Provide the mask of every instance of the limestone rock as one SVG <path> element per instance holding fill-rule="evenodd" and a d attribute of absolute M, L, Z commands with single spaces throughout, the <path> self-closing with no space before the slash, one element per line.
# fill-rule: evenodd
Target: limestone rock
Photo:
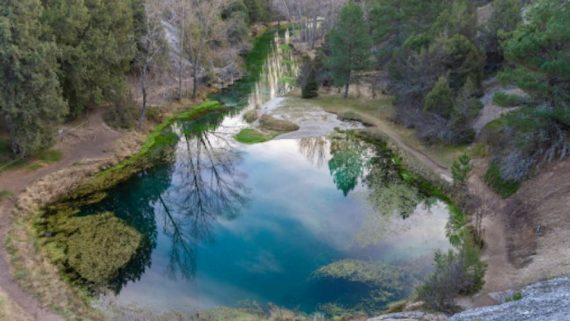
<path fill-rule="evenodd" d="M 404 312 L 384 315 L 369 319 L 366 321 L 446 321 L 447 317 L 443 314 L 434 314 L 425 312 L 417 311 L 412 311 L 410 312 Z"/>
<path fill-rule="evenodd" d="M 514 301 L 506 302 L 500 305 L 486 307 L 468 310 L 450 317 L 449 321 L 471 321 L 475 320 L 484 321 L 562 321 L 570 319 L 570 277 L 563 277 L 542 282 L 539 282 L 526 287 L 521 290 L 522 298 Z"/>

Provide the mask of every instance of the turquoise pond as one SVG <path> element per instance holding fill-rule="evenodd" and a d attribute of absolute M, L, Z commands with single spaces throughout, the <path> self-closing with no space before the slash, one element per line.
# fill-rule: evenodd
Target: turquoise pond
<path fill-rule="evenodd" d="M 449 213 L 441 202 L 432 202 L 428 208 L 425 198 L 411 186 L 405 186 L 389 168 L 378 169 L 377 163 L 388 162 L 373 147 L 342 134 L 295 140 L 278 140 L 251 146 L 223 140 L 218 133 L 203 133 L 197 138 L 179 142 L 172 163 L 141 174 L 113 189 L 107 199 L 97 205 L 84 209 L 84 213 L 112 211 L 143 233 L 150 242 L 146 254 L 129 266 L 132 271 L 126 279 L 117 280 L 118 303 L 126 305 L 137 305 L 161 311 L 169 310 L 186 311 L 223 305 L 236 306 L 248 301 L 268 303 L 309 312 L 317 310 L 320 304 L 333 303 L 348 307 L 358 306 L 369 300 L 375 285 L 348 277 L 320 276 L 315 273 L 318 269 L 338 261 L 351 259 L 369 263 L 386 265 L 399 281 L 395 286 L 391 280 L 384 290 L 393 292 L 393 296 L 376 304 L 380 306 L 406 296 L 431 267 L 434 250 L 449 248 L 444 232 Z M 385 202 L 390 212 L 383 211 L 381 202 Z M 398 194 L 399 189 L 408 190 L 402 195 Z"/>
<path fill-rule="evenodd" d="M 266 50 L 264 61 L 258 75 L 227 90 L 217 97 L 234 108 L 236 112 L 207 114 L 198 119 L 174 124 L 169 132 L 174 145 L 170 147 L 167 160 L 112 188 L 105 199 L 99 203 L 82 208 L 82 216 L 110 210 L 145 236 L 144 248 L 111 285 L 118 306 L 139 307 L 157 312 L 173 311 L 186 312 L 222 306 L 241 306 L 253 303 L 272 304 L 309 313 L 321 310 L 327 303 L 367 311 L 379 311 L 390 303 L 407 297 L 432 268 L 434 251 L 451 248 L 445 232 L 449 216 L 447 206 L 442 202 L 428 197 L 402 180 L 395 165 L 390 151 L 364 142 L 354 135 L 332 130 L 312 136 L 310 130 L 302 131 L 306 137 L 279 139 L 256 145 L 242 145 L 232 138 L 245 124 L 241 118 L 245 111 L 264 106 L 291 89 L 282 79 L 293 78 L 298 68 L 287 57 L 287 50 L 266 44 L 283 40 L 272 34 L 263 37 L 253 50 Z M 287 105 L 286 98 L 279 103 Z"/>

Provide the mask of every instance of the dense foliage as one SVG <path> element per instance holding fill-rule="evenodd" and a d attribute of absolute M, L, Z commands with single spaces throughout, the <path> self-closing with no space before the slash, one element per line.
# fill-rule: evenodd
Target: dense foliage
<path fill-rule="evenodd" d="M 496 104 L 506 107 L 524 107 L 503 117 L 500 121 L 489 125 L 482 137 L 486 137 L 493 153 L 492 182 L 505 182 L 493 186 L 516 186 L 530 175 L 534 169 L 546 162 L 566 157 L 570 152 L 569 134 L 570 124 L 570 9 L 566 0 L 504 0 L 482 1 L 452 0 L 420 1 L 369 0 L 362 2 L 348 2 L 339 15 L 337 23 L 318 55 L 328 62 L 325 67 L 318 69 L 317 81 L 325 86 L 330 78 L 336 86 L 349 86 L 354 70 L 376 71 L 376 78 L 385 78 L 386 90 L 395 97 L 397 120 L 403 125 L 414 129 L 418 137 L 429 143 L 462 144 L 471 143 L 475 138 L 474 124 L 482 108 L 483 79 L 495 76 L 505 84 L 513 84 L 524 92 L 515 95 L 498 92 L 493 99 Z M 351 48 L 360 48 L 358 55 L 362 64 L 355 66 L 350 63 Z M 509 193 L 502 192 L 505 197 L 517 189 L 508 187 Z M 371 64 L 366 63 L 369 54 L 373 58 Z"/>
<path fill-rule="evenodd" d="M 331 71 L 333 80 L 337 85 L 345 87 L 344 97 L 347 97 L 352 74 L 354 71 L 363 70 L 369 66 L 370 46 L 370 37 L 368 33 L 368 28 L 364 18 L 364 13 L 361 7 L 351 0 L 340 12 L 338 21 L 328 39 L 331 53 L 326 62 Z"/>
<path fill-rule="evenodd" d="M 27 157 L 49 146 L 53 141 L 54 127 L 63 120 L 77 119 L 88 109 L 107 107 L 106 119 L 117 127 L 132 127 L 138 118 L 140 125 L 145 118 L 150 74 L 158 70 L 168 70 L 171 55 L 163 20 L 181 30 L 183 59 L 191 62 L 192 68 L 193 88 L 193 96 L 199 81 L 207 81 L 204 74 L 221 60 L 228 64 L 237 58 L 236 49 L 219 50 L 233 46 L 239 51 L 249 39 L 248 24 L 270 20 L 270 0 L 223 0 L 212 2 L 133 0 L 118 1 L 112 0 L 28 0 L 18 1 L 6 0 L 0 9 L 0 62 L 2 66 L 0 102 L 0 131 L 9 133 L 11 151 L 16 156 Z M 140 79 L 143 104 L 140 115 L 136 117 L 135 105 L 126 76 L 133 75 Z"/>
<path fill-rule="evenodd" d="M 458 309 L 454 300 L 458 295 L 465 295 L 474 294 L 482 288 L 484 281 L 485 266 L 479 259 L 478 248 L 470 246 L 465 246 L 458 252 L 450 251 L 446 253 L 438 252 L 435 255 L 435 270 L 418 290 L 418 296 L 428 307 L 437 311 L 450 312 L 454 312 Z"/>
<path fill-rule="evenodd" d="M 52 41 L 44 39 L 44 28 L 39 21 L 43 11 L 39 0 L 11 0 L 4 2 L 0 9 L 0 63 L 2 70 L 0 74 L 0 114 L 9 132 L 11 139 L 11 148 L 14 153 L 21 155 L 28 155 L 38 151 L 52 141 L 52 123 L 61 119 L 67 113 L 67 105 L 61 96 L 61 87 L 57 78 L 58 68 L 57 59 L 59 52 L 56 44 Z"/>
<path fill-rule="evenodd" d="M 487 181 L 493 188 L 506 197 L 515 192 L 520 183 L 530 175 L 533 169 L 547 162 L 567 157 L 570 153 L 570 143 L 568 137 L 570 129 L 570 8 L 564 0 L 541 0 L 530 6 L 524 21 L 503 44 L 504 52 L 509 64 L 499 75 L 500 80 L 514 84 L 529 94 L 530 98 L 517 101 L 527 106 L 503 117 L 489 142 L 494 153 L 493 163 L 486 175 Z M 495 98 L 506 105 L 514 104 L 512 97 L 499 97 Z"/>

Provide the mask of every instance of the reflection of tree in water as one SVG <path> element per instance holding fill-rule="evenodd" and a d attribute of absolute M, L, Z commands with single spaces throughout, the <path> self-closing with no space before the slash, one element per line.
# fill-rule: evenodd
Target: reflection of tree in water
<path fill-rule="evenodd" d="M 118 276 L 108 286 L 117 293 L 129 282 L 138 280 L 151 264 L 152 251 L 156 248 L 159 226 L 163 229 L 163 233 L 170 240 L 168 271 L 173 277 L 180 275 L 189 279 L 194 275 L 196 263 L 195 248 L 200 242 L 209 239 L 212 226 L 217 218 L 232 219 L 239 215 L 241 208 L 246 202 L 247 189 L 244 184 L 245 176 L 236 170 L 236 165 L 241 156 L 232 147 L 224 136 L 214 131 L 224 114 L 211 113 L 197 120 L 187 121 L 180 125 L 173 126 L 174 133 L 170 131 L 164 133 L 165 146 L 171 146 L 172 137 L 178 142 L 173 167 L 160 166 L 144 172 L 109 191 L 109 197 L 99 203 L 83 207 L 82 212 L 86 214 L 98 213 L 110 210 L 144 236 L 144 242 L 137 254 L 128 264 L 119 271 Z"/>
<path fill-rule="evenodd" d="M 342 191 L 345 196 L 355 188 L 369 166 L 369 160 L 371 155 L 369 155 L 370 149 L 368 145 L 361 140 L 356 138 L 349 134 L 344 135 L 335 135 L 331 138 L 330 151 L 332 157 L 328 163 L 330 172 L 338 189 Z"/>
<path fill-rule="evenodd" d="M 338 189 L 346 195 L 355 188 L 360 180 L 369 188 L 369 199 L 379 213 L 390 215 L 396 213 L 405 218 L 412 214 L 418 203 L 423 200 L 417 188 L 405 182 L 401 177 L 393 159 L 393 153 L 388 149 L 374 146 L 351 134 L 344 134 L 331 137 L 331 153 L 332 157 L 329 161 L 329 168 Z"/>
<path fill-rule="evenodd" d="M 368 188 L 368 198 L 375 211 L 368 215 L 362 229 L 357 236 L 358 244 L 367 245 L 375 243 L 381 240 L 387 229 L 398 226 L 393 221 L 395 214 L 404 219 L 414 213 L 419 203 L 423 202 L 426 198 L 416 187 L 404 181 L 400 175 L 398 168 L 394 161 L 394 154 L 387 148 L 370 144 L 352 134 L 342 134 L 332 135 L 330 149 L 332 156 L 328 163 L 331 174 L 338 189 L 342 191 L 345 196 L 356 187 L 359 181 Z"/>
<path fill-rule="evenodd" d="M 392 160 L 391 152 L 384 150 L 378 150 L 371 162 L 370 170 L 366 176 L 365 182 L 370 191 L 369 200 L 380 213 L 385 215 L 398 214 L 403 218 L 409 217 L 414 211 L 423 198 L 417 188 L 403 181 L 399 174 L 397 169 Z"/>
<path fill-rule="evenodd" d="M 308 137 L 306 138 L 302 138 L 298 140 L 298 147 L 300 152 L 310 161 L 314 164 L 319 167 L 323 166 L 327 160 L 328 156 L 329 142 L 326 137 Z"/>
<path fill-rule="evenodd" d="M 232 219 L 238 216 L 241 209 L 247 201 L 246 195 L 248 191 L 243 182 L 245 176 L 236 170 L 236 164 L 241 155 L 233 148 L 225 137 L 214 132 L 205 132 L 196 133 L 187 126 L 183 125 L 181 129 L 182 141 L 178 150 L 170 187 L 158 197 L 154 204 L 155 212 L 162 221 L 163 232 L 170 238 L 171 242 L 169 257 L 168 272 L 173 276 L 180 275 L 187 278 L 192 278 L 195 272 L 195 246 L 202 241 L 209 240 L 214 222 L 219 218 Z"/>

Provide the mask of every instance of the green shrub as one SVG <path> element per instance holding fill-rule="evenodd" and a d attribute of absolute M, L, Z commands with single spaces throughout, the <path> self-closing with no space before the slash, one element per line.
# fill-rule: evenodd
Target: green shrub
<path fill-rule="evenodd" d="M 497 92 L 493 97 L 493 102 L 497 105 L 503 107 L 511 107 L 518 106 L 522 105 L 526 103 L 527 99 L 523 97 L 515 95 L 507 94 L 503 92 Z"/>
<path fill-rule="evenodd" d="M 454 108 L 453 95 L 448 83 L 447 78 L 442 76 L 438 80 L 430 92 L 426 96 L 424 102 L 424 111 L 435 113 L 445 118 L 449 118 Z"/>
<path fill-rule="evenodd" d="M 503 302 L 510 302 L 522 300 L 523 296 L 522 292 L 518 291 L 514 293 L 509 297 L 505 298 L 505 301 Z"/>
<path fill-rule="evenodd" d="M 139 110 L 134 102 L 131 97 L 126 97 L 112 104 L 106 112 L 104 113 L 103 118 L 106 123 L 113 128 L 118 129 L 130 129 L 135 127 L 137 123 L 139 116 Z"/>
<path fill-rule="evenodd" d="M 504 198 L 508 197 L 515 193 L 520 187 L 520 182 L 512 180 L 506 180 L 501 176 L 500 168 L 496 162 L 492 162 L 485 174 L 484 179 L 488 186 L 492 188 L 496 192 Z"/>
<path fill-rule="evenodd" d="M 146 111 L 145 115 L 147 120 L 157 123 L 160 123 L 164 121 L 164 116 L 160 108 L 161 107 L 153 106 L 149 106 Z"/>
<path fill-rule="evenodd" d="M 297 85 L 302 89 L 301 97 L 307 99 L 313 98 L 318 96 L 318 91 L 319 87 L 317 79 L 317 62 L 306 56 L 303 58 L 303 62 L 301 68 L 297 81 Z"/>
<path fill-rule="evenodd" d="M 469 174 L 473 167 L 471 163 L 471 158 L 467 154 L 463 154 L 455 160 L 451 168 L 452 172 L 453 180 L 455 185 L 464 185 Z"/>
<path fill-rule="evenodd" d="M 54 163 L 60 161 L 62 157 L 62 153 L 58 150 L 52 149 L 48 149 L 50 150 L 45 150 L 41 152 L 38 154 L 38 158 L 42 161 L 49 163 Z"/>
<path fill-rule="evenodd" d="M 484 283 L 485 265 L 480 259 L 479 253 L 477 247 L 470 243 L 464 244 L 459 252 L 449 251 L 446 253 L 436 252 L 435 257 L 435 270 L 428 278 L 423 285 L 418 288 L 418 297 L 430 308 L 437 311 L 446 312 L 454 312 L 458 309 L 453 300 L 459 295 L 470 295 L 475 293 L 481 289 Z"/>
<path fill-rule="evenodd" d="M 318 84 L 316 78 L 316 74 L 315 69 L 311 67 L 304 85 L 302 87 L 302 98 L 308 99 L 317 97 L 318 95 Z"/>

